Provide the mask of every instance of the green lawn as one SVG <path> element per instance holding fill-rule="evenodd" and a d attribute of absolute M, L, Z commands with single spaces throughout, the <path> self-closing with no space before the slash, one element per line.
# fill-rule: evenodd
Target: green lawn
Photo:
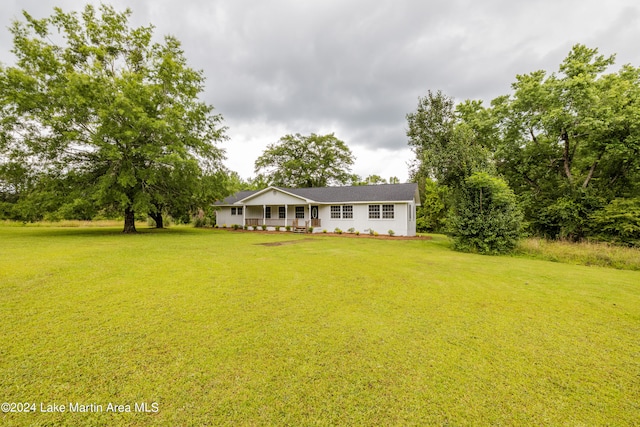
<path fill-rule="evenodd" d="M 640 272 L 562 264 L 521 258 L 481 256 L 452 252 L 443 238 L 412 241 L 232 232 L 181 228 L 122 235 L 119 228 L 0 227 L 0 402 L 35 402 L 36 413 L 0 413 L 0 425 L 372 425 L 636 425 L 640 419 Z M 102 413 L 69 413 L 69 404 L 101 405 Z M 131 413 L 107 412 L 109 403 L 130 405 Z M 65 404 L 67 413 L 41 413 L 41 407 Z M 134 412 L 143 401 L 151 412 Z M 260 245 L 282 241 L 294 244 Z"/>

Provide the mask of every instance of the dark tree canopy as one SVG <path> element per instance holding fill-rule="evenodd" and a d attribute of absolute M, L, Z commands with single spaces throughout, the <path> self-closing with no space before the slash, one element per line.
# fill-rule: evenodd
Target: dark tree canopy
<path fill-rule="evenodd" d="M 617 72 L 606 74 L 607 69 L 614 64 L 614 57 L 599 55 L 598 50 L 576 45 L 560 65 L 559 72 L 549 75 L 542 70 L 517 76 L 513 94 L 496 99 L 489 111 L 493 116 L 499 136 L 499 144 L 495 154 L 496 164 L 523 202 L 534 231 L 545 235 L 572 238 L 579 238 L 600 234 L 591 227 L 594 215 L 617 198 L 640 198 L 640 69 L 625 64 Z"/>
<path fill-rule="evenodd" d="M 260 157 L 255 161 L 255 170 L 268 184 L 289 187 L 319 187 L 349 183 L 353 177 L 349 170 L 354 162 L 354 157 L 351 151 L 344 142 L 335 137 L 334 134 L 322 135 L 313 134 L 306 136 L 297 134 L 283 136 L 278 143 L 270 144 Z"/>
<path fill-rule="evenodd" d="M 417 182 L 433 177 L 438 185 L 462 189 L 470 187 L 468 178 L 475 173 L 484 171 L 503 177 L 516 195 L 517 202 L 523 209 L 529 233 L 550 237 L 575 239 L 590 238 L 640 245 L 640 97 L 640 68 L 624 65 L 614 72 L 606 72 L 614 63 L 614 57 L 599 54 L 598 50 L 576 44 L 562 62 L 557 73 L 538 71 L 516 77 L 511 94 L 495 98 L 489 107 L 482 106 L 482 102 L 470 100 L 457 104 L 439 92 L 420 99 L 417 111 L 407 116 L 409 143 L 416 155 L 413 174 Z M 463 193 L 452 191 L 451 195 Z"/>
<path fill-rule="evenodd" d="M 223 153 L 215 144 L 225 138 L 220 116 L 213 113 L 213 108 L 197 99 L 204 86 L 203 73 L 189 68 L 178 40 L 170 36 L 157 43 L 152 42 L 152 27 L 130 28 L 128 21 L 132 11 L 118 12 L 109 6 L 101 6 L 99 10 L 88 4 L 81 13 L 66 13 L 57 7 L 51 17 L 37 20 L 24 11 L 24 22 L 16 21 L 11 27 L 16 65 L 0 68 L 0 184 L 22 202 L 43 197 L 51 201 L 50 209 L 65 209 L 76 204 L 89 210 L 109 209 L 121 212 L 125 219 L 125 232 L 135 232 L 135 213 L 150 214 L 156 218 L 163 212 L 183 213 L 211 200 L 213 190 L 202 189 L 201 183 L 205 177 L 215 177 L 220 170 Z M 54 187 L 66 187 L 64 194 Z"/>

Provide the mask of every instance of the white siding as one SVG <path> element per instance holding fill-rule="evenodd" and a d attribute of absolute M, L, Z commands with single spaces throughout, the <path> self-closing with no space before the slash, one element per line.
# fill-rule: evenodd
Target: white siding
<path fill-rule="evenodd" d="M 284 205 L 305 204 L 305 200 L 301 198 L 292 196 L 281 192 L 277 190 L 271 189 L 257 196 L 248 199 L 244 202 L 249 205 L 266 205 L 270 206 L 279 205 Z"/>
<path fill-rule="evenodd" d="M 400 236 L 415 235 L 415 220 L 412 231 L 408 218 L 409 209 L 411 209 L 410 205 L 406 203 L 370 203 L 373 204 L 394 204 L 394 219 L 369 219 L 369 203 L 365 204 L 347 204 L 353 206 L 353 219 L 331 219 L 331 205 L 321 205 L 319 211 L 319 215 L 321 219 L 322 225 L 318 230 L 314 230 L 314 232 L 325 230 L 332 233 L 337 227 L 344 232 L 352 228 L 361 233 L 369 233 L 371 229 L 379 234 L 388 234 L 389 230 L 393 230 L 394 234 Z M 380 216 L 382 217 L 382 211 Z"/>
<path fill-rule="evenodd" d="M 231 215 L 231 207 L 221 207 L 216 213 L 216 223 L 219 227 L 223 227 L 223 225 L 230 227 L 235 224 L 242 226 L 243 224 L 243 215 L 241 214 Z M 237 206 L 236 209 L 237 212 Z"/>

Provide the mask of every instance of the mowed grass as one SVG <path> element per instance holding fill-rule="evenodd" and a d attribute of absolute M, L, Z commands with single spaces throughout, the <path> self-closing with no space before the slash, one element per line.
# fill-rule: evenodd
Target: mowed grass
<path fill-rule="evenodd" d="M 637 425 L 640 415 L 640 273 L 510 257 L 490 257 L 452 252 L 445 240 L 385 240 L 234 232 L 179 228 L 123 236 L 118 228 L 58 228 L 0 227 L 0 402 L 37 402 L 38 413 L 0 413 L 0 425 L 371 425 Z M 40 404 L 102 404 L 102 413 L 40 413 Z M 158 403 L 158 412 L 106 413 L 108 403 L 133 406 L 140 402 Z"/>

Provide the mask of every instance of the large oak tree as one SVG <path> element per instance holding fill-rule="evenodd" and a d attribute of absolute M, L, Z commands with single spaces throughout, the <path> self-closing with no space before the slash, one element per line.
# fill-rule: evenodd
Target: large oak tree
<path fill-rule="evenodd" d="M 153 42 L 153 26 L 133 28 L 129 25 L 130 9 L 120 13 L 109 6 L 94 7 L 88 4 L 80 14 L 55 8 L 52 16 L 37 20 L 24 11 L 24 21 L 15 21 L 11 27 L 16 65 L 0 68 L 0 166 L 5 171 L 16 170 L 15 165 L 22 165 L 24 182 L 38 183 L 22 189 L 52 190 L 45 182 L 64 182 L 75 196 L 97 208 L 115 209 L 124 215 L 124 232 L 135 232 L 135 213 L 150 214 L 159 222 L 164 211 L 184 212 L 208 202 L 210 193 L 200 187 L 203 178 L 214 177 L 221 168 L 222 150 L 215 145 L 225 138 L 221 115 L 213 114 L 213 107 L 199 100 L 204 86 L 204 74 L 189 67 L 178 40 L 168 35 L 160 42 Z M 4 182 L 4 187 L 16 192 L 17 185 Z M 64 198 L 70 191 L 50 193 Z"/>

